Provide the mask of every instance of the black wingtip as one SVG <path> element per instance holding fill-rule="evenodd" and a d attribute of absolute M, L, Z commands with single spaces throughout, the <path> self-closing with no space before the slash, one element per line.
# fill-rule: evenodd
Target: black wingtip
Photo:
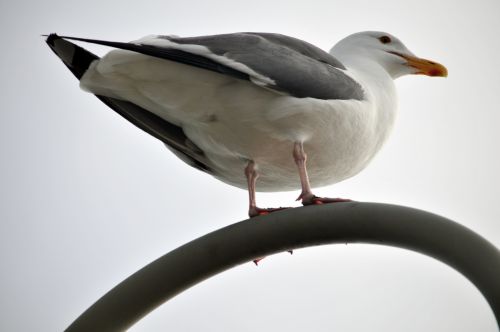
<path fill-rule="evenodd" d="M 40 36 L 45 37 L 46 37 L 46 43 L 53 49 L 55 46 L 55 40 L 60 39 L 62 39 L 55 33 L 54 33 L 47 34 L 43 34 Z"/>
<path fill-rule="evenodd" d="M 77 45 L 76 45 L 54 33 L 50 33 L 46 38 L 46 42 L 53 51 L 73 73 L 78 79 L 80 79 L 93 61 L 100 58 L 92 53 Z"/>

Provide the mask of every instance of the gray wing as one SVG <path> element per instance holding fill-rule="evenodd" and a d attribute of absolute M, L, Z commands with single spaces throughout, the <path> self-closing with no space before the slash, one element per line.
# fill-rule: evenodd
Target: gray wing
<path fill-rule="evenodd" d="M 311 44 L 295 38 L 279 34 L 265 33 L 234 33 L 230 34 L 183 38 L 166 36 L 159 37 L 167 39 L 175 43 L 186 45 L 201 45 L 206 47 L 214 54 L 228 58 L 245 65 L 260 74 L 271 79 L 276 84 L 267 84 L 268 88 L 275 89 L 297 97 L 309 97 L 321 99 L 354 99 L 361 100 L 363 96 L 362 88 L 358 83 L 344 73 L 345 67 L 335 57 Z"/>
<path fill-rule="evenodd" d="M 158 36 L 155 41 L 163 40 L 171 43 L 162 44 L 154 42 L 142 41 L 135 43 L 122 43 L 79 38 L 66 37 L 62 38 L 84 41 L 133 51 L 190 65 L 228 75 L 239 79 L 248 80 L 270 89 L 299 98 L 304 98 L 308 97 L 327 100 L 334 99 L 351 99 L 362 100 L 364 95 L 362 87 L 354 80 L 343 72 L 346 68 L 335 57 L 311 44 L 301 40 L 280 34 L 264 33 L 234 33 L 228 34 L 184 38 L 171 36 Z"/>

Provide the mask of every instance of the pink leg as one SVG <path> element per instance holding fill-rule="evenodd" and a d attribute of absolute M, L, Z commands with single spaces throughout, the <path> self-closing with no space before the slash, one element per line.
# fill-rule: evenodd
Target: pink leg
<path fill-rule="evenodd" d="M 245 169 L 245 175 L 247 179 L 249 198 L 249 217 L 255 217 L 261 215 L 265 215 L 275 211 L 286 209 L 282 207 L 278 208 L 260 208 L 256 206 L 256 181 L 258 177 L 258 173 L 257 173 L 254 161 L 250 161 Z"/>
<path fill-rule="evenodd" d="M 305 205 L 319 204 L 341 202 L 346 202 L 350 201 L 349 199 L 335 198 L 317 197 L 312 193 L 306 166 L 307 156 L 304 150 L 302 142 L 297 142 L 294 144 L 293 155 L 294 159 L 299 171 L 299 175 L 301 183 L 302 191 L 297 200 L 302 200 L 302 204 Z"/>
<path fill-rule="evenodd" d="M 249 196 L 249 211 L 248 213 L 250 217 L 253 217 L 259 215 L 259 211 L 257 210 L 256 203 L 256 196 L 255 192 L 256 188 L 256 182 L 258 175 L 255 169 L 255 163 L 252 161 L 250 161 L 245 169 L 245 175 L 247 179 L 248 192 Z"/>

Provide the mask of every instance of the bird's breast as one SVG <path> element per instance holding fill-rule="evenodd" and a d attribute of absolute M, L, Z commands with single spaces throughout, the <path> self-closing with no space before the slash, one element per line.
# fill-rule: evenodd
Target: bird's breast
<path fill-rule="evenodd" d="M 282 191 L 300 189 L 300 181 L 292 153 L 293 143 L 302 141 L 307 155 L 307 167 L 311 184 L 316 187 L 335 183 L 355 175 L 366 166 L 380 147 L 390 128 L 389 123 L 381 124 L 378 118 L 378 112 L 375 104 L 368 101 L 323 101 L 305 98 L 273 97 L 274 99 L 261 103 L 255 103 L 253 107 L 241 106 L 229 112 L 222 112 L 216 115 L 217 121 L 190 129 L 186 128 L 186 133 L 203 149 L 214 164 L 218 179 L 245 189 L 246 183 L 243 170 L 249 160 L 254 160 L 257 164 L 259 176 L 257 187 L 257 191 Z"/>

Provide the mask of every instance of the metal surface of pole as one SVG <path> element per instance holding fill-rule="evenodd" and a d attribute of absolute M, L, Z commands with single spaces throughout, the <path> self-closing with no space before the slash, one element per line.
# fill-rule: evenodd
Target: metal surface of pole
<path fill-rule="evenodd" d="M 124 331 L 158 306 L 190 287 L 214 275 L 237 265 L 251 261 L 256 258 L 291 249 L 335 243 L 368 243 L 392 246 L 413 250 L 432 257 L 449 265 L 467 277 L 479 290 L 492 308 L 498 324 L 500 320 L 500 252 L 497 248 L 480 236 L 467 228 L 445 218 L 423 211 L 405 207 L 385 204 L 350 202 L 297 208 L 276 212 L 269 215 L 239 222 L 203 236 L 176 249 L 147 265 L 111 290 L 89 308 L 68 327 L 66 331 Z"/>

